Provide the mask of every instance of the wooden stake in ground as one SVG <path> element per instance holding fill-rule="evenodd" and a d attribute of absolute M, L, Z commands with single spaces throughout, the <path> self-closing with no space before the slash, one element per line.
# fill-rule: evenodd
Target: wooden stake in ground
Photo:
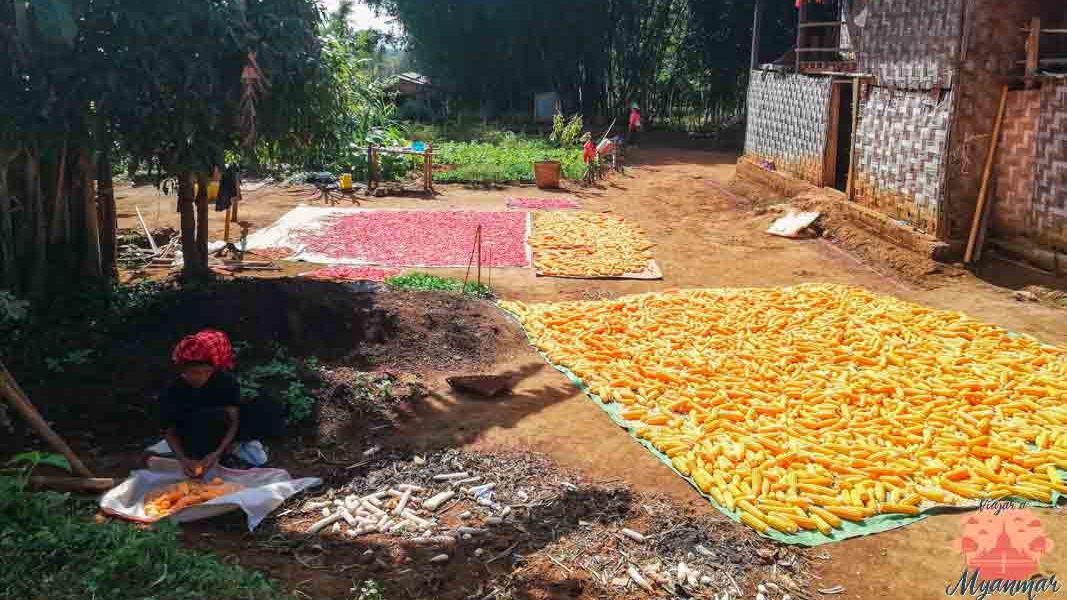
<path fill-rule="evenodd" d="M 16 409 L 42 438 L 56 451 L 66 457 L 74 472 L 87 478 L 94 478 L 93 474 L 75 454 L 62 438 L 49 426 L 19 386 L 4 364 L 0 361 L 0 393 L 12 407 Z"/>
<path fill-rule="evenodd" d="M 146 224 L 144 220 L 141 212 L 138 205 L 134 207 L 141 225 L 144 230 L 149 242 L 151 248 L 154 254 L 159 254 L 159 249 Z"/>
<path fill-rule="evenodd" d="M 464 291 L 469 280 L 469 276 L 471 268 L 473 265 L 476 251 L 478 254 L 478 278 L 480 283 L 481 258 L 480 253 L 481 245 L 480 247 L 481 233 L 481 225 L 478 225 L 476 229 L 475 238 L 464 281 Z"/>
<path fill-rule="evenodd" d="M 995 122 L 983 172 L 981 187 L 978 198 L 965 254 L 965 263 L 970 263 L 974 261 L 976 252 L 980 253 L 978 241 L 980 229 L 984 228 L 989 184 L 1007 101 L 1008 93 L 1008 84 L 1003 84 L 998 111 Z"/>
<path fill-rule="evenodd" d="M 478 258 L 477 265 L 477 282 L 480 287 L 481 284 L 482 251 L 482 235 L 481 237 L 482 229 L 480 225 L 479 225 L 476 231 L 476 245 Z"/>

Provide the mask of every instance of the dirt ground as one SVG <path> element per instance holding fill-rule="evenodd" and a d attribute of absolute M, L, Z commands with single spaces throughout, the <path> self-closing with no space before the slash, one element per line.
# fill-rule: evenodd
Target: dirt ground
<path fill-rule="evenodd" d="M 638 153 L 634 166 L 597 188 L 574 188 L 550 195 L 530 187 L 484 190 L 441 185 L 435 198 L 363 198 L 362 207 L 457 208 L 504 209 L 505 197 L 562 195 L 580 197 L 586 209 L 618 214 L 642 226 L 655 244 L 654 255 L 664 274 L 663 281 L 599 281 L 537 278 L 531 269 L 497 269 L 484 274 L 499 297 L 529 301 L 601 298 L 671 288 L 784 286 L 808 281 L 856 285 L 937 308 L 955 310 L 1052 343 L 1067 344 L 1067 310 L 1016 300 L 1013 291 L 1043 278 L 1030 270 L 993 258 L 973 273 L 956 267 L 918 277 L 866 260 L 826 239 L 785 240 L 764 234 L 774 215 L 755 213 L 725 190 L 733 176 L 734 155 L 687 150 L 647 149 Z M 410 417 L 399 423 L 398 441 L 417 452 L 448 448 L 529 450 L 546 455 L 562 468 L 596 481 L 618 480 L 637 492 L 662 493 L 695 511 L 714 512 L 687 484 L 635 443 L 563 376 L 543 363 L 513 331 L 507 331 L 492 362 L 477 369 L 511 373 L 518 381 L 511 399 L 492 403 L 456 396 L 445 383 L 445 377 L 471 368 L 429 370 L 424 375 L 430 398 L 414 408 Z M 814 551 L 816 579 L 810 590 L 811 598 L 941 598 L 960 575 L 963 561 L 951 545 L 960 533 L 960 517 L 939 516 L 902 529 L 822 547 Z M 140 206 L 151 228 L 178 226 L 172 199 L 145 187 L 118 189 L 120 228 L 138 227 L 133 207 Z M 268 186 L 245 197 L 240 218 L 265 227 L 295 204 L 297 196 Z M 1067 520 L 1059 510 L 1037 511 L 1052 542 L 1067 544 Z M 1052 551 L 1042 565 L 1045 573 L 1067 573 L 1067 553 Z M 271 574 L 288 579 L 313 578 L 310 572 L 291 565 L 296 572 Z M 292 274 L 314 266 L 295 264 L 269 276 Z M 820 595 L 816 589 L 844 586 L 839 596 Z M 436 269 L 442 275 L 463 276 L 463 270 Z M 213 220 L 212 234 L 221 237 L 221 218 Z"/>

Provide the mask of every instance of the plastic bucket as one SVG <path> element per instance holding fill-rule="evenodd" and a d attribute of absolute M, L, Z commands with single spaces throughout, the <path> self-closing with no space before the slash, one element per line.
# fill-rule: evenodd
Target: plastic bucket
<path fill-rule="evenodd" d="M 539 161 L 534 163 L 534 177 L 537 187 L 543 189 L 548 189 L 559 188 L 561 176 L 561 163 L 558 161 Z"/>
<path fill-rule="evenodd" d="M 352 189 L 352 173 L 341 173 L 339 181 L 341 190 L 348 191 Z"/>

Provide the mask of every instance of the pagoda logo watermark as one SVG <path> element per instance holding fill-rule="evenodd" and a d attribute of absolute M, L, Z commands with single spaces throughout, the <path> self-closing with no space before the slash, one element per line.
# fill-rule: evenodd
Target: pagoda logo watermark
<path fill-rule="evenodd" d="M 1050 596 L 1060 591 L 1062 585 L 1053 574 L 1041 573 L 1040 560 L 1054 549 L 1054 543 L 1046 534 L 1042 523 L 1035 512 L 1020 503 L 1004 503 L 983 504 L 977 511 L 961 515 L 961 535 L 952 546 L 965 559 L 961 576 L 945 587 L 946 595 L 975 598 L 981 600 L 994 596 L 1035 599 Z"/>

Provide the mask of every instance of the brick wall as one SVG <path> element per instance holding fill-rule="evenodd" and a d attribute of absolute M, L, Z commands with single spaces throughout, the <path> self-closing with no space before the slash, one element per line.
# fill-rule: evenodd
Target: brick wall
<path fill-rule="evenodd" d="M 953 240 L 965 239 L 969 233 L 981 184 L 981 179 L 999 103 L 1001 87 L 1010 75 L 1022 73 L 1017 61 L 1024 58 L 1026 34 L 1021 30 L 1041 8 L 1041 0 L 972 0 L 968 4 L 964 35 L 965 43 L 955 89 L 957 98 L 944 193 L 944 202 L 939 238 Z"/>
<path fill-rule="evenodd" d="M 1036 141 L 1041 104 L 1041 90 L 1010 91 L 994 171 L 993 203 L 990 215 L 990 232 L 993 237 L 1009 239 L 1025 235 L 1033 226 L 1034 165 L 1037 150 Z"/>
<path fill-rule="evenodd" d="M 1067 83 L 1046 82 L 1041 91 L 1041 108 L 1036 138 L 1037 150 L 1034 171 L 1035 182 L 1033 210 L 1033 228 L 1028 237 L 1040 245 L 1060 250 L 1067 249 Z"/>

